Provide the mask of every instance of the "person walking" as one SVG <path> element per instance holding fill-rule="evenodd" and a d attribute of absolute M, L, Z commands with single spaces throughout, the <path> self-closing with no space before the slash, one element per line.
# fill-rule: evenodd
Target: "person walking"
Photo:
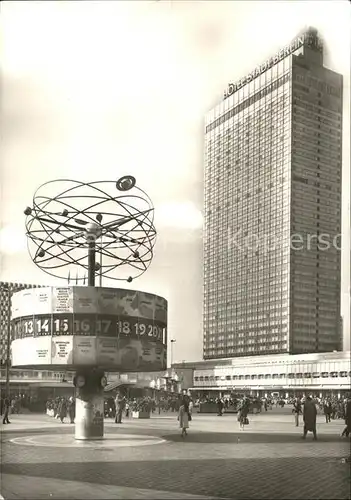
<path fill-rule="evenodd" d="M 122 422 L 122 415 L 126 405 L 126 401 L 125 397 L 118 393 L 115 400 L 116 412 L 115 419 L 115 423 L 117 424 L 121 424 Z"/>
<path fill-rule="evenodd" d="M 191 420 L 191 416 L 189 412 L 189 404 L 187 400 L 183 398 L 181 405 L 179 409 L 178 418 L 179 422 L 179 426 L 181 429 L 181 437 L 183 437 L 187 435 L 187 430 L 189 427 L 189 421 Z"/>
<path fill-rule="evenodd" d="M 3 420 L 3 424 L 8 424 L 12 423 L 9 421 L 9 415 L 11 403 L 9 398 L 7 397 L 6 396 L 3 402 L 3 413 L 4 411 Z"/>
<path fill-rule="evenodd" d="M 130 412 L 130 407 L 128 402 L 127 400 L 125 407 L 125 414 L 126 418 L 129 418 Z"/>
<path fill-rule="evenodd" d="M 324 405 L 324 412 L 326 420 L 326 423 L 330 423 L 331 421 L 332 408 L 332 404 L 330 401 L 326 401 Z"/>
<path fill-rule="evenodd" d="M 65 398 L 62 398 L 59 405 L 59 417 L 61 421 L 61 423 L 64 423 L 64 418 L 66 418 L 67 414 L 67 404 Z"/>
<path fill-rule="evenodd" d="M 313 440 L 317 440 L 316 427 L 317 408 L 315 404 L 312 400 L 311 396 L 307 396 L 306 400 L 304 403 L 303 411 L 304 429 L 302 438 L 305 439 L 308 431 L 313 433 Z"/>
<path fill-rule="evenodd" d="M 189 404 L 189 414 L 192 416 L 194 404 L 192 399 L 190 397 Z"/>
<path fill-rule="evenodd" d="M 57 419 L 59 418 L 59 414 L 60 402 L 61 402 L 59 397 L 58 396 L 55 400 L 54 405 L 54 418 Z"/>
<path fill-rule="evenodd" d="M 217 400 L 218 416 L 222 416 L 223 414 L 223 406 L 224 406 L 221 398 L 220 396 Z"/>
<path fill-rule="evenodd" d="M 73 397 L 74 396 L 71 396 L 68 401 L 67 408 L 68 406 L 68 414 L 70 419 L 70 423 L 73 424 L 74 424 L 75 416 L 75 401 Z"/>
<path fill-rule="evenodd" d="M 293 404 L 293 408 L 292 412 L 294 413 L 295 417 L 295 424 L 297 428 L 299 425 L 299 415 L 303 414 L 302 413 L 301 401 L 300 401 L 298 397 L 294 402 Z"/>
<path fill-rule="evenodd" d="M 249 424 L 248 416 L 250 407 L 250 402 L 245 396 L 241 403 L 238 413 L 238 419 L 240 426 L 240 427 L 243 431 L 245 426 Z"/>
<path fill-rule="evenodd" d="M 349 397 L 345 405 L 345 423 L 346 425 L 341 435 L 343 437 L 349 437 L 351 430 L 351 398 Z"/>
<path fill-rule="evenodd" d="M 11 401 L 11 405 L 10 410 L 11 414 L 17 414 L 19 413 L 18 410 L 17 398 L 15 395 Z"/>

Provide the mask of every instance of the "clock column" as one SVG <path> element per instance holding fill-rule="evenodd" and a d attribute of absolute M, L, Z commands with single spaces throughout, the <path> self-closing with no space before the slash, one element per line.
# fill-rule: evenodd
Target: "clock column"
<path fill-rule="evenodd" d="M 78 369 L 74 378 L 74 384 L 76 388 L 76 401 L 75 424 L 75 439 L 80 440 L 94 440 L 103 439 L 104 429 L 104 388 L 107 382 L 106 378 L 103 371 L 97 368 L 87 368 Z"/>

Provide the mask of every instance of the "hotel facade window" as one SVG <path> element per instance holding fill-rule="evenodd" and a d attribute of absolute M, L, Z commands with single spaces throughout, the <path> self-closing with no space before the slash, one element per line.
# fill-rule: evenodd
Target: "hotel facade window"
<path fill-rule="evenodd" d="M 326 352 L 340 349 L 340 256 L 338 235 L 341 229 L 341 170 L 342 76 L 323 67 L 323 51 L 317 34 L 310 31 L 304 34 L 302 42 L 269 68 L 250 79 L 207 114 L 205 127 L 204 252 L 204 303 L 203 318 L 204 330 L 203 353 L 205 359 L 280 353 Z M 291 246 L 293 234 L 303 238 L 303 245 Z M 323 233 L 328 235 L 329 249 L 321 244 Z"/>

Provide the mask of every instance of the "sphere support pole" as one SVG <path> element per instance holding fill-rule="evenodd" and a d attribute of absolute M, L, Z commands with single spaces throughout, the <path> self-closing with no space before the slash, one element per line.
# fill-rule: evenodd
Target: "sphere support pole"
<path fill-rule="evenodd" d="M 100 380 L 105 376 L 102 370 L 92 368 L 90 371 L 82 369 L 77 371 L 75 376 L 76 394 L 75 425 L 75 440 L 100 440 L 104 438 L 104 390 Z"/>
<path fill-rule="evenodd" d="M 89 240 L 88 251 L 88 286 L 95 286 L 95 280 L 96 260 L 96 254 L 95 241 L 96 240 L 92 241 L 90 236 Z"/>

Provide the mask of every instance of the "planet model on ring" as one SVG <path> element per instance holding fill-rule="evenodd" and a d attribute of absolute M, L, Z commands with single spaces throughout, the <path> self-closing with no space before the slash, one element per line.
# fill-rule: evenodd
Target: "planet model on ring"
<path fill-rule="evenodd" d="M 33 197 L 32 206 L 28 206 L 24 211 L 26 218 L 25 226 L 29 252 L 34 263 L 45 272 L 57 278 L 62 278 L 77 284 L 85 284 L 89 270 L 88 249 L 93 244 L 96 257 L 95 274 L 111 279 L 131 282 L 145 272 L 151 263 L 156 239 L 156 230 L 154 224 L 154 207 L 148 195 L 136 185 L 135 177 L 127 175 L 115 181 L 104 181 L 84 182 L 62 179 L 50 181 L 39 187 Z"/>

